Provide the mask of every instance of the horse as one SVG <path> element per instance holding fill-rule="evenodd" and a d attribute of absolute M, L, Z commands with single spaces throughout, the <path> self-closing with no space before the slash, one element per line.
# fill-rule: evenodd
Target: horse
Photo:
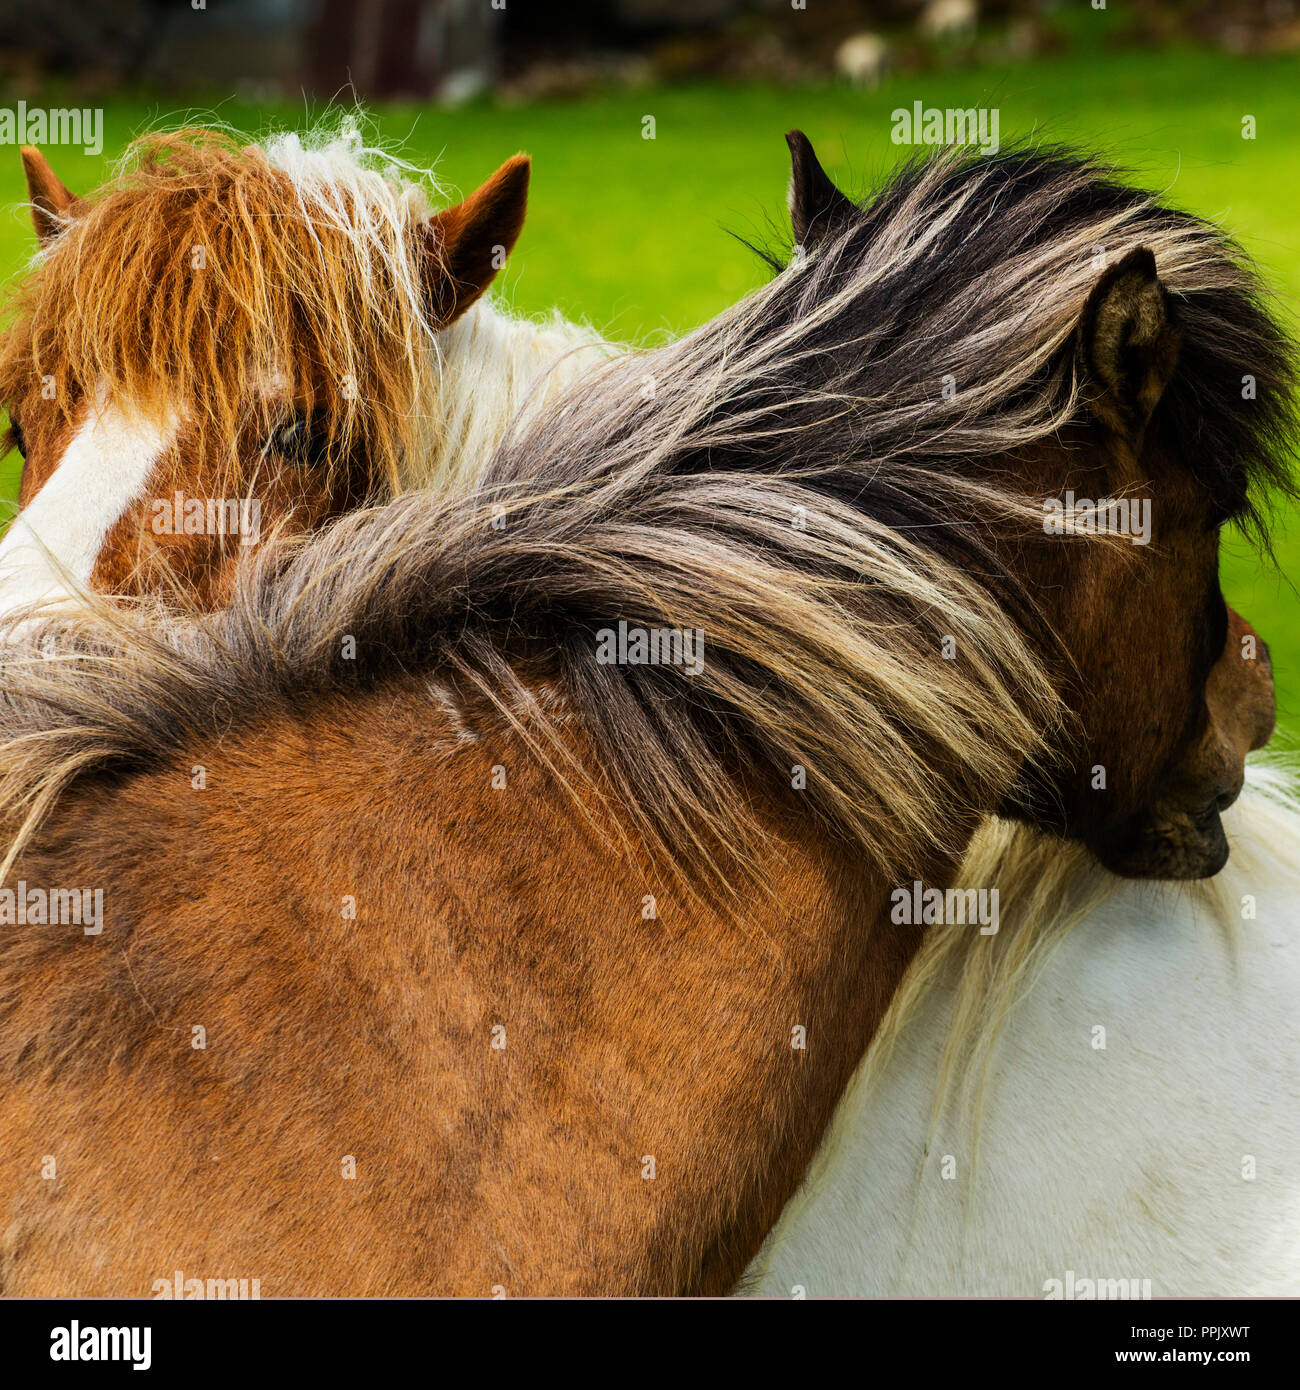
<path fill-rule="evenodd" d="M 1065 151 L 1004 151 L 986 161 L 947 156 L 906 166 L 862 206 L 837 191 L 796 134 L 791 208 L 805 255 L 737 306 L 675 344 L 602 366 L 499 448 L 472 495 L 412 491 L 252 557 L 221 610 L 124 626 L 4 666 L 0 806 L 10 837 L 6 882 L 106 886 L 92 930 L 35 913 L 0 946 L 3 1292 L 145 1292 L 173 1272 L 257 1274 L 266 1293 L 720 1293 L 734 1287 L 797 1184 L 926 933 L 890 913 L 897 892 L 948 887 L 980 821 L 996 810 L 1083 844 L 1111 869 L 1134 877 L 1209 876 L 1227 855 L 1220 816 L 1274 720 L 1266 649 L 1217 588 L 1218 528 L 1253 523 L 1292 443 L 1291 350 L 1240 254 L 1221 234 Z M 1045 505 L 1071 489 L 1153 497 L 1150 546 L 1076 527 L 1052 535 Z"/>
<path fill-rule="evenodd" d="M 1225 817 L 1234 849 L 1228 868 L 1212 879 L 1189 885 L 1138 884 L 1103 873 L 1087 856 L 1028 836 L 1023 827 L 993 820 L 978 833 L 958 881 L 963 886 L 1002 884 L 1002 927 L 994 936 L 948 922 L 936 928 L 844 1100 L 804 1185 L 788 1206 L 742 1284 L 754 1296 L 987 1296 L 1056 1298 L 1294 1296 L 1300 1286 L 1296 1217 L 1300 1178 L 1300 1036 L 1293 1007 L 1300 976 L 1300 802 L 1292 768 L 1252 764 L 1243 796 Z"/>
<path fill-rule="evenodd" d="M 518 154 L 461 203 L 434 212 L 431 178 L 364 140 L 356 122 L 252 145 L 214 128 L 150 134 L 134 142 L 116 179 L 87 199 L 72 195 L 35 148 L 22 151 L 40 255 L 14 294 L 0 372 L 12 424 L 6 443 L 24 452 L 19 515 L 0 545 L 0 613 L 46 604 L 69 608 L 86 585 L 123 596 L 162 591 L 191 606 L 211 608 L 226 601 L 240 557 L 267 536 L 311 529 L 346 510 L 411 488 L 454 485 L 459 469 L 482 466 L 511 420 L 537 408 L 606 349 L 596 334 L 573 323 L 516 319 L 483 296 L 518 239 L 525 211 L 531 164 Z"/>

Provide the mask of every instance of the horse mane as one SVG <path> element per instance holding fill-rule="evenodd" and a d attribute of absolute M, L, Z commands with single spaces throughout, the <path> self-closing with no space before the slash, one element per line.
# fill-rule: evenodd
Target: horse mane
<path fill-rule="evenodd" d="M 1157 410 L 1187 467 L 1211 492 L 1223 515 L 1265 543 L 1269 494 L 1295 495 L 1292 470 L 1297 444 L 1294 343 L 1274 295 L 1238 243 L 1211 222 L 1168 206 L 1125 180 L 1123 171 L 1061 145 L 1006 145 L 993 157 L 950 150 L 921 156 L 897 166 L 825 243 L 808 251 L 807 293 L 822 302 L 822 335 L 861 344 L 861 359 L 849 366 L 842 384 L 845 406 L 869 412 L 873 455 L 883 460 L 919 459 L 958 468 L 965 457 L 988 457 L 1050 435 L 1076 419 L 1087 400 L 1079 362 L 1068 346 L 1098 275 L 1136 248 L 1150 248 L 1182 336 L 1177 370 Z M 755 247 L 785 285 L 793 309 L 801 291 L 779 255 Z M 950 377 L 954 395 L 943 409 L 935 403 L 942 379 Z"/>
<path fill-rule="evenodd" d="M 149 133 L 132 143 L 110 183 L 86 200 L 57 237 L 40 250 L 14 298 L 15 318 L 0 344 L 0 392 L 11 400 L 34 374 L 51 379 L 64 410 L 93 385 L 115 404 L 164 417 L 182 404 L 197 421 L 204 444 L 226 460 L 226 491 L 243 494 L 237 434 L 251 419 L 268 431 L 289 394 L 320 421 L 332 464 L 359 450 L 386 492 L 441 484 L 446 474 L 483 465 L 517 411 L 543 402 L 555 383 L 544 380 L 553 357 L 566 359 L 554 381 L 570 381 L 595 333 L 558 321 L 539 327 L 483 299 L 447 330 L 435 330 L 426 282 L 437 269 L 422 262 L 417 229 L 443 197 L 432 175 L 366 141 L 355 117 L 302 134 L 280 133 L 255 146 L 217 127 Z M 460 350 L 489 354 L 490 389 L 470 389 Z"/>
<path fill-rule="evenodd" d="M 324 692 L 434 671 L 522 736 L 562 779 L 580 777 L 623 811 L 641 841 L 695 881 L 721 886 L 753 860 L 759 835 L 746 769 L 815 817 L 890 882 L 908 881 L 936 850 L 961 853 L 965 835 L 944 810 L 954 794 L 991 807 L 1007 795 L 1026 759 L 1047 757 L 1067 720 L 1045 665 L 1034 605 L 987 540 L 994 526 L 1042 536 L 1042 504 L 970 465 L 1052 436 L 1081 417 L 1086 403 L 1071 336 L 1096 275 L 1091 249 L 1149 245 L 1177 306 L 1186 341 L 1166 415 L 1189 463 L 1239 516 L 1257 516 L 1260 485 L 1286 477 L 1268 447 L 1292 441 L 1288 347 L 1249 268 L 1216 229 L 1113 182 L 1087 161 L 1053 151 L 981 162 L 948 155 L 907 167 L 834 238 L 709 324 L 673 344 L 598 367 L 496 452 L 475 495 L 408 494 L 250 562 L 230 610 L 196 622 L 133 626 L 61 657 L 8 664 L 0 723 L 0 813 L 14 830 L 9 863 L 68 783 L 92 772 L 157 767 L 198 740 Z M 596 662 L 597 634 L 619 623 L 705 634 L 703 670 Z M 579 721 L 595 754 L 578 766 L 566 721 Z M 1257 376 L 1258 399 L 1240 401 L 1242 372 Z M 953 401 L 940 394 L 945 367 L 959 383 Z M 357 660 L 339 656 L 343 635 L 354 637 Z"/>
<path fill-rule="evenodd" d="M 510 430 L 520 427 L 550 407 L 585 374 L 620 350 L 587 325 L 568 321 L 557 311 L 543 320 L 511 315 L 496 299 L 484 298 L 438 335 L 437 427 L 426 447 L 405 456 L 397 492 L 431 488 L 473 491 L 483 472 Z"/>
<path fill-rule="evenodd" d="M 510 497 L 408 493 L 381 507 L 355 512 L 308 539 L 266 547 L 244 571 L 230 609 L 191 619 L 147 609 L 145 619 L 89 593 L 83 615 L 50 623 L 43 653 L 10 657 L 0 679 L 0 817 L 11 831 L 10 865 L 65 789 L 80 778 L 161 768 L 201 741 L 308 703 L 313 696 L 431 674 L 434 707 L 451 699 L 461 727 L 480 737 L 513 730 L 563 784 L 593 790 L 659 860 L 695 885 L 735 892 L 764 843 L 750 800 L 757 782 L 787 788 L 806 769 L 806 789 L 787 793 L 892 877 L 941 846 L 959 854 L 962 836 L 936 804 L 952 784 L 996 800 L 1062 717 L 1057 695 L 1029 645 L 985 587 L 914 539 L 785 479 L 688 477 L 615 502 L 591 487 Z M 599 665 L 597 632 L 620 621 L 706 633 L 700 674 L 672 665 Z M 595 751 L 585 765 L 576 759 L 568 726 L 576 720 Z M 789 527 L 791 509 L 818 506 L 816 530 Z M 952 636 L 962 659 L 942 659 L 943 638 Z"/>

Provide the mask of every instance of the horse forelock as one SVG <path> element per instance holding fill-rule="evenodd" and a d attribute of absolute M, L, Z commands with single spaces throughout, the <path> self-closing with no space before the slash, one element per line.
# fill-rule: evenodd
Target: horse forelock
<path fill-rule="evenodd" d="M 161 418 L 182 411 L 210 456 L 238 469 L 236 440 L 252 414 L 273 418 L 290 405 L 309 410 L 326 426 L 334 460 L 362 441 L 377 478 L 395 484 L 405 458 L 426 446 L 435 364 L 434 339 L 415 228 L 430 213 L 432 187 L 412 180 L 350 131 L 308 140 L 280 135 L 259 149 L 218 130 L 148 134 L 134 143 L 116 178 L 88 200 L 59 236 L 40 252 L 14 298 L 16 314 L 0 349 L 0 387 L 11 400 L 40 377 L 65 413 L 89 390 L 105 392 L 112 405 Z M 276 376 L 287 384 L 291 400 L 273 399 L 260 387 Z"/>

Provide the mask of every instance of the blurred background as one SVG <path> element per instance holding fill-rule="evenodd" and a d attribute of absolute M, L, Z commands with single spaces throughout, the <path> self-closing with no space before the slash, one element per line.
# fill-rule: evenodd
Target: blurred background
<path fill-rule="evenodd" d="M 103 112 L 102 150 L 64 144 L 46 149 L 57 172 L 76 193 L 94 189 L 135 134 L 192 121 L 220 121 L 253 135 L 278 126 L 305 127 L 337 106 L 364 107 L 380 139 L 420 167 L 433 166 L 450 198 L 469 191 L 518 148 L 535 158 L 529 224 L 500 284 L 507 302 L 528 313 L 558 308 L 620 339 L 644 341 L 693 327 L 761 282 L 763 269 L 737 237 L 783 239 L 787 128 L 806 129 L 828 170 L 847 188 L 860 190 L 912 148 L 892 143 L 893 111 L 913 106 L 996 109 L 1002 142 L 1025 136 L 1071 141 L 1127 166 L 1135 180 L 1226 226 L 1262 264 L 1294 325 L 1300 280 L 1300 0 L 674 0 L 97 0 L 93 8 L 70 0 L 0 0 L 0 107 L 79 107 Z M 1300 523 L 1280 515 L 1276 568 L 1233 541 L 1225 568 L 1225 590 L 1273 646 L 1285 732 L 1300 729 Z M 0 277 L 18 274 L 34 249 L 17 149 L 0 149 Z M 15 495 L 18 458 L 0 464 L 0 501 Z"/>

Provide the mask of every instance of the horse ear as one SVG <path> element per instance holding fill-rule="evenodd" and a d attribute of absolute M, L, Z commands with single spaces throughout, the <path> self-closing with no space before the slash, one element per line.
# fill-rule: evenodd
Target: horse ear
<path fill-rule="evenodd" d="M 833 232 L 856 211 L 855 205 L 834 185 L 821 166 L 810 142 L 802 131 L 792 130 L 785 136 L 792 158 L 792 171 L 789 195 L 789 206 L 796 245 L 802 246 L 815 244 Z"/>
<path fill-rule="evenodd" d="M 1168 295 L 1157 275 L 1154 254 L 1146 247 L 1133 249 L 1101 276 L 1088 298 L 1079 325 L 1079 347 L 1084 369 L 1097 393 L 1089 404 L 1103 423 L 1137 444 L 1174 372 L 1181 339 Z"/>
<path fill-rule="evenodd" d="M 32 211 L 33 222 L 39 240 L 43 244 L 58 234 L 80 205 L 80 201 L 60 181 L 41 152 L 33 146 L 23 146 L 21 153 Z"/>
<path fill-rule="evenodd" d="M 426 281 L 437 321 L 443 327 L 462 315 L 486 290 L 517 241 L 525 216 L 530 175 L 530 157 L 520 153 L 504 163 L 483 185 L 460 204 L 435 214 L 422 229 L 426 239 Z"/>

